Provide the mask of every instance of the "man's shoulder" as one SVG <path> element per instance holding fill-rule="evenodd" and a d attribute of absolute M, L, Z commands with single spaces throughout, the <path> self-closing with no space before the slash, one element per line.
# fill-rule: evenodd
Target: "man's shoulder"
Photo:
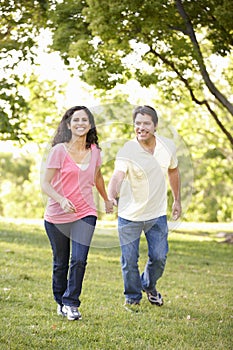
<path fill-rule="evenodd" d="M 124 144 L 119 151 L 130 151 L 134 149 L 137 149 L 138 147 L 138 143 L 136 139 L 131 139 L 133 140 L 130 140 L 124 143 Z"/>
<path fill-rule="evenodd" d="M 119 150 L 117 154 L 117 159 L 122 159 L 126 160 L 129 159 L 133 159 L 136 157 L 138 157 L 138 153 L 140 150 L 140 148 L 138 146 L 138 142 L 134 140 L 130 140 L 126 142 L 125 143 Z"/>
<path fill-rule="evenodd" d="M 171 138 L 168 138 L 164 136 L 156 134 L 156 141 L 157 139 L 159 143 L 163 146 L 167 148 L 167 147 L 171 149 L 175 149 L 176 148 L 175 143 Z"/>

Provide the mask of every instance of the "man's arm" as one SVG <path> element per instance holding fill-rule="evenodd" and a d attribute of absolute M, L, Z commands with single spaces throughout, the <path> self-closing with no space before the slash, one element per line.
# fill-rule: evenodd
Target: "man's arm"
<path fill-rule="evenodd" d="M 180 176 L 178 167 L 177 167 L 173 169 L 168 169 L 168 175 L 169 181 L 174 199 L 172 209 L 172 216 L 174 220 L 177 220 L 181 215 L 182 210 L 181 206 L 180 189 L 181 185 L 180 184 Z"/>
<path fill-rule="evenodd" d="M 118 206 L 117 205 L 117 198 L 120 191 L 120 188 L 123 181 L 125 177 L 125 173 L 123 171 L 115 170 L 110 180 L 108 187 L 108 195 L 110 200 L 113 200 L 114 205 Z"/>

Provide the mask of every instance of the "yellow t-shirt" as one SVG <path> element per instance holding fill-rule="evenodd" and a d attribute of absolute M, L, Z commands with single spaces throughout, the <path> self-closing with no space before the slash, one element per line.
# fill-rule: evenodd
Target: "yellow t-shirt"
<path fill-rule="evenodd" d="M 141 221 L 150 220 L 166 214 L 167 208 L 167 178 L 166 178 L 168 169 L 177 168 L 178 162 L 176 155 L 176 148 L 174 142 L 169 139 L 156 134 L 156 147 L 153 155 L 143 149 L 136 139 L 126 142 L 124 146 L 118 152 L 115 163 L 115 169 L 124 172 L 126 175 L 120 190 L 118 208 L 118 215 L 123 218 L 133 221 Z"/>

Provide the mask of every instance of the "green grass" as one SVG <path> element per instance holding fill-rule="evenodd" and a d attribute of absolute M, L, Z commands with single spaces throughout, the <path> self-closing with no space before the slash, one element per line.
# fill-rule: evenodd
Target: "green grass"
<path fill-rule="evenodd" d="M 56 316 L 56 306 L 52 296 L 51 283 L 52 258 L 50 246 L 42 225 L 24 222 L 12 222 L 0 221 L 0 257 L 1 269 L 0 292 L 1 311 L 0 315 L 0 348 L 5 350 L 46 349 L 72 350 L 76 349 L 105 350 L 110 349 L 123 350 L 153 350 L 157 349 L 176 350 L 214 349 L 219 350 L 233 349 L 232 340 L 232 325 L 233 321 L 232 298 L 233 293 L 232 286 L 233 246 L 218 242 L 214 233 L 189 232 L 185 234 L 172 232 L 169 237 L 170 249 L 165 272 L 158 284 L 159 289 L 163 295 L 165 302 L 164 306 L 160 308 L 149 304 L 144 294 L 139 313 L 128 313 L 122 306 L 124 302 L 123 288 L 120 265 L 120 250 L 117 242 L 115 229 L 97 229 L 93 246 L 90 251 L 81 299 L 82 303 L 80 309 L 84 318 L 80 321 L 72 322 Z M 146 261 L 147 249 L 144 237 L 141 242 L 140 268 L 142 269 Z"/>

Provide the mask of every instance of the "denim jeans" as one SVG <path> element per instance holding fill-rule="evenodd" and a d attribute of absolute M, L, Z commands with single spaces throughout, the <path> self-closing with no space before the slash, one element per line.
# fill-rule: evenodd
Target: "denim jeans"
<path fill-rule="evenodd" d="M 88 216 L 74 222 L 65 224 L 55 224 L 45 221 L 44 223 L 46 232 L 50 241 L 53 253 L 53 270 L 52 285 L 54 298 L 57 303 L 61 305 L 80 306 L 80 302 L 79 298 L 81 293 L 83 280 L 87 262 L 87 258 L 92 237 L 94 232 L 96 221 L 96 216 Z M 70 250 L 71 252 L 71 258 L 70 255 Z"/>
<path fill-rule="evenodd" d="M 118 225 L 119 237 L 121 248 L 121 259 L 122 273 L 124 284 L 124 294 L 127 302 L 131 302 L 140 301 L 142 297 L 142 290 L 147 291 L 153 291 L 156 287 L 157 280 L 162 276 L 165 267 L 168 250 L 168 235 L 167 216 L 161 216 L 161 217 L 146 221 L 131 221 L 118 217 Z M 142 274 L 140 275 L 138 266 L 140 238 L 142 231 L 144 231 L 148 246 L 148 259 L 146 265 Z"/>

